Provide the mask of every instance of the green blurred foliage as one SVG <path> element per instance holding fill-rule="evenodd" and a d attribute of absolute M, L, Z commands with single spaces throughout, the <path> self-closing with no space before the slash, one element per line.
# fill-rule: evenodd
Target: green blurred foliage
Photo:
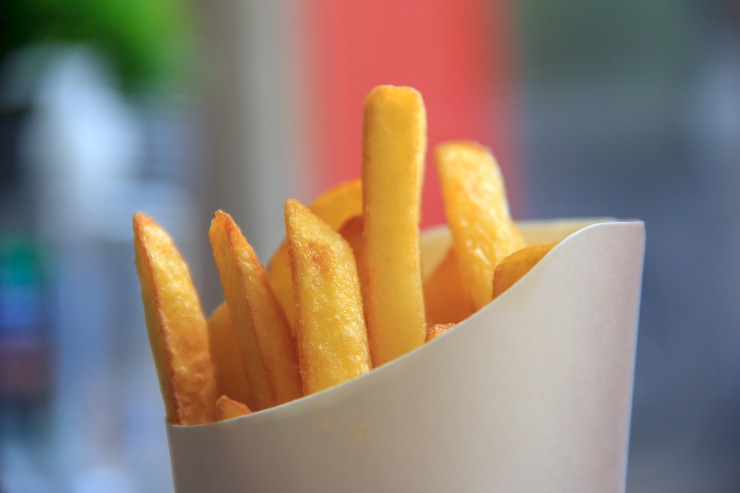
<path fill-rule="evenodd" d="M 143 89 L 152 90 L 182 85 L 193 60 L 194 37 L 193 20 L 184 0 L 1 0 L 0 5 L 0 60 L 14 49 L 38 43 L 72 42 L 93 43 L 102 49 L 114 63 L 124 89 L 133 90 Z"/>

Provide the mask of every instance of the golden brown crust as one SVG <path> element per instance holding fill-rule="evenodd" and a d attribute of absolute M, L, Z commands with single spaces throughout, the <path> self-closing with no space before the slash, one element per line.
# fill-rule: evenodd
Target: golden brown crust
<path fill-rule="evenodd" d="M 426 148 L 426 111 L 420 93 L 408 87 L 380 86 L 372 90 L 365 101 L 363 123 L 363 163 L 362 167 L 364 239 L 368 282 L 365 303 L 370 348 L 374 367 L 390 361 L 423 344 L 425 333 L 425 319 L 420 260 L 419 229 L 421 189 Z"/>
<path fill-rule="evenodd" d="M 362 186 L 359 178 L 341 183 L 320 195 L 311 205 L 311 211 L 324 221 L 331 227 L 336 230 L 350 217 L 361 214 L 362 210 Z M 294 335 L 294 329 L 295 311 L 292 278 L 287 241 L 284 240 L 275 253 L 268 264 L 267 273 L 270 284 L 274 292 L 284 309 Z"/>
<path fill-rule="evenodd" d="M 287 200 L 285 208 L 287 237 L 293 273 L 296 304 L 296 336 L 304 393 L 310 394 L 330 387 L 369 371 L 370 361 L 359 280 L 351 247 L 338 233 L 296 200 Z"/>
<path fill-rule="evenodd" d="M 231 319 L 234 325 L 244 366 L 252 389 L 251 400 L 247 403 L 251 409 L 259 410 L 301 397 L 301 383 L 295 346 L 285 314 L 271 289 L 264 269 L 253 250 L 232 218 L 222 211 L 217 211 L 209 233 L 214 254 L 219 271 Z"/>
<path fill-rule="evenodd" d="M 444 201 L 445 209 L 463 282 L 475 310 L 480 309 L 492 300 L 490 284 L 495 266 L 505 257 L 524 246 L 522 238 L 510 215 L 502 176 L 497 163 L 488 149 L 469 140 L 443 143 L 434 150 Z"/>
<path fill-rule="evenodd" d="M 133 220 L 136 263 L 140 281 L 149 337 L 169 422 L 176 424 L 196 424 L 210 422 L 215 419 L 216 382 L 214 369 L 210 358 L 206 323 L 197 293 L 185 262 L 169 236 L 160 226 L 143 213 L 136 213 Z"/>

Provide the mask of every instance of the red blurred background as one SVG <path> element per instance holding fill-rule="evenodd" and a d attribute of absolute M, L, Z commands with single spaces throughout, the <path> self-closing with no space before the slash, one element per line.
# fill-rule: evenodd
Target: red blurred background
<path fill-rule="evenodd" d="M 306 5 L 308 55 L 310 114 L 314 121 L 308 128 L 315 146 L 311 159 L 318 172 L 317 187 L 321 191 L 334 183 L 360 176 L 362 104 L 370 88 L 382 84 L 408 85 L 422 92 L 427 107 L 429 151 L 445 140 L 465 138 L 478 141 L 492 148 L 502 166 L 517 212 L 522 204 L 516 173 L 516 120 L 514 108 L 514 72 L 510 6 L 504 1 L 465 0 L 432 2 L 417 0 L 402 2 L 383 0 L 372 2 L 343 2 L 320 0 Z M 433 163 L 430 158 L 425 176 L 423 224 L 439 224 L 444 222 L 439 186 Z"/>

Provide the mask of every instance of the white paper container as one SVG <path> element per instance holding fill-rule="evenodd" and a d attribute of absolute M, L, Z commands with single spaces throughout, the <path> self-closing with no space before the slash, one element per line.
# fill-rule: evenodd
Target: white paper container
<path fill-rule="evenodd" d="M 610 222 L 586 227 L 564 240 L 510 290 L 447 334 L 401 358 L 343 385 L 272 409 L 230 421 L 191 427 L 168 426 L 173 473 L 178 493 L 227 492 L 476 492 L 623 492 L 625 483 L 634 361 L 644 248 L 644 226 L 641 222 Z M 541 241 L 562 239 L 585 223 L 556 222 L 524 226 L 525 236 Z M 429 270 L 450 242 L 446 230 L 427 234 L 423 243 Z"/>

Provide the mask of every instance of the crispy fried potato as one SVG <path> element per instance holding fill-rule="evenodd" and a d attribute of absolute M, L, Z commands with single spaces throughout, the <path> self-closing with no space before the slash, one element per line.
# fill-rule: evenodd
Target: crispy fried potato
<path fill-rule="evenodd" d="M 173 424 L 186 425 L 212 422 L 216 418 L 214 405 L 217 395 L 217 386 L 214 368 L 210 359 L 207 328 L 200 301 L 190 275 L 188 267 L 168 234 L 157 224 L 143 213 L 136 213 L 133 219 L 135 258 L 140 283 L 149 339 L 159 379 L 168 421 Z"/>
<path fill-rule="evenodd" d="M 362 169 L 364 238 L 367 263 L 368 289 L 365 300 L 369 342 L 373 365 L 379 366 L 423 344 L 425 335 L 425 317 L 420 264 L 419 239 L 420 199 L 426 143 L 426 111 L 420 94 L 411 88 L 387 86 L 379 86 L 372 90 L 365 101 L 363 129 L 363 164 Z"/>
<path fill-rule="evenodd" d="M 325 192 L 316 199 L 311 206 L 312 212 L 336 230 L 349 218 L 362 213 L 362 188 L 360 179 L 356 179 L 342 183 Z M 284 240 L 268 264 L 267 273 L 272 289 L 283 307 L 291 327 L 294 328 L 295 310 L 291 270 L 287 244 Z"/>
<path fill-rule="evenodd" d="M 296 335 L 304 394 L 310 394 L 328 388 L 369 371 L 370 361 L 360 288 L 355 262 L 351 248 L 339 234 L 296 200 L 288 200 L 285 205 L 286 229 L 292 268 L 296 305 Z"/>
<path fill-rule="evenodd" d="M 241 356 L 251 387 L 251 399 L 247 404 L 251 409 L 260 410 L 292 400 L 301 396 L 301 383 L 295 346 L 285 314 L 271 289 L 265 272 L 254 251 L 230 216 L 222 211 L 217 211 L 209 232 L 213 252 L 220 275 L 231 319 L 239 345 Z"/>
<path fill-rule="evenodd" d="M 232 399 L 225 395 L 221 395 L 216 402 L 215 406 L 216 408 L 216 419 L 219 421 L 235 418 L 240 416 L 247 415 L 252 413 L 248 406 L 241 402 Z"/>
<path fill-rule="evenodd" d="M 452 329 L 456 324 L 454 323 L 447 323 L 445 324 L 437 324 L 429 325 L 427 329 L 426 337 L 425 342 L 428 342 L 436 338 Z"/>
<path fill-rule="evenodd" d="M 314 214 L 328 224 L 332 229 L 337 230 L 351 217 L 362 214 L 362 185 L 360 179 L 354 179 L 340 184 L 330 189 L 321 195 L 311 204 L 310 209 Z"/>
<path fill-rule="evenodd" d="M 211 359 L 214 364 L 219 393 L 228 395 L 241 402 L 248 402 L 250 398 L 249 390 L 250 386 L 242 362 L 235 333 L 232 326 L 226 302 L 224 302 L 213 312 L 208 321 L 209 344 Z"/>
<path fill-rule="evenodd" d="M 499 167 L 488 149 L 473 142 L 458 141 L 437 146 L 435 154 L 445 205 L 445 210 L 452 236 L 462 279 L 476 310 L 481 308 L 491 301 L 491 281 L 495 267 L 502 259 L 524 246 L 522 238 L 510 216 L 503 180 Z"/>
<path fill-rule="evenodd" d="M 450 248 L 442 261 L 425 281 L 423 285 L 427 326 L 438 324 L 458 323 L 471 315 L 474 311 L 471 300 L 461 278 L 458 261 L 454 249 Z"/>
<path fill-rule="evenodd" d="M 367 287 L 367 276 L 366 265 L 365 246 L 362 235 L 363 231 L 363 224 L 362 215 L 350 217 L 337 231 L 345 239 L 352 249 L 355 259 L 362 294 L 364 299 L 366 295 Z"/>
<path fill-rule="evenodd" d="M 494 299 L 508 289 L 527 273 L 553 248 L 557 245 L 557 241 L 523 248 L 503 259 L 497 266 L 494 273 L 493 280 L 492 298 Z"/>

